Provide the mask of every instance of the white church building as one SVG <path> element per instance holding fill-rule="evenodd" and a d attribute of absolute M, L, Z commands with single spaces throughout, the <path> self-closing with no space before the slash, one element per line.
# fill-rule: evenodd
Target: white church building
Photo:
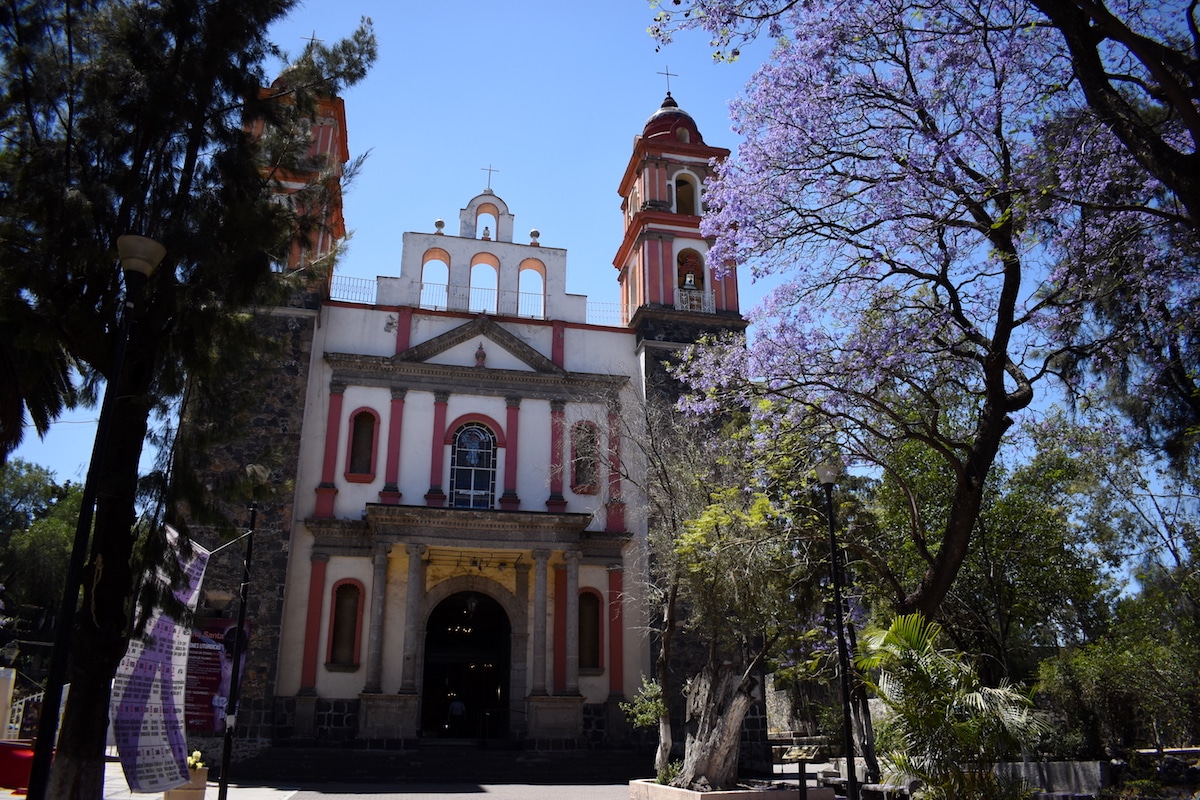
<path fill-rule="evenodd" d="M 588 318 L 588 298 L 567 293 L 567 250 L 541 244 L 537 230 L 518 236 L 507 202 L 488 189 L 467 201 L 452 225 L 438 220 L 431 232 L 405 232 L 398 273 L 380 276 L 364 294 L 340 292 L 337 278 L 309 308 L 279 309 L 274 318 L 293 332 L 298 370 L 292 416 L 294 475 L 287 501 L 267 518 L 277 538 L 254 568 L 276 578 L 282 590 L 274 600 L 265 591 L 254 616 L 240 736 L 301 742 L 402 742 L 430 737 L 602 742 L 623 735 L 619 701 L 630 699 L 652 667 L 643 590 L 647 523 L 621 413 L 657 390 L 664 358 L 705 332 L 742 329 L 735 269 L 717 270 L 707 260 L 709 244 L 700 233 L 701 191 L 712 161 L 729 153 L 705 144 L 692 118 L 669 95 L 638 136 L 618 188 L 625 235 L 615 245 L 613 300 L 620 299 L 620 317 L 602 325 Z M 335 99 L 317 121 L 323 151 L 345 162 L 345 116 Z"/>

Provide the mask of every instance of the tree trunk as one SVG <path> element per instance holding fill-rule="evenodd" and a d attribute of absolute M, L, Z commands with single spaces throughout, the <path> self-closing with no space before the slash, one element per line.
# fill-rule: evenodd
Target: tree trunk
<path fill-rule="evenodd" d="M 701 789 L 705 787 L 717 789 L 732 785 L 737 778 L 740 743 L 743 721 L 753 702 L 752 691 L 756 683 L 749 671 L 739 678 L 732 663 L 718 664 L 710 661 L 691 682 L 687 702 L 685 759 L 681 771 L 671 783 L 680 788 Z"/>
<path fill-rule="evenodd" d="M 678 588 L 678 577 L 673 576 L 668 592 L 664 608 L 664 620 L 661 635 L 661 645 L 656 667 L 663 705 L 663 712 L 659 719 L 659 735 L 654 764 L 656 774 L 661 775 L 669 768 L 671 751 L 673 744 L 673 733 L 670 718 L 670 663 L 669 659 L 675 623 L 675 611 Z"/>
<path fill-rule="evenodd" d="M 75 615 L 70 658 L 70 689 L 46 794 L 52 800 L 94 800 L 102 796 L 111 681 L 128 643 L 128 608 L 134 585 L 132 564 L 138 466 L 146 434 L 150 409 L 147 399 L 157 345 L 145 330 L 129 344 L 123 372 L 116 384 L 119 391 L 113 410 L 112 430 L 102 457 L 90 557 L 83 576 L 82 603 Z"/>
<path fill-rule="evenodd" d="M 881 771 L 875 747 L 874 733 L 866 687 L 860 674 L 854 663 L 854 656 L 858 651 L 857 639 L 854 626 L 847 625 L 848 644 L 852 655 L 851 672 L 853 678 L 851 695 L 853 718 L 859 754 L 864 758 L 868 782 L 878 784 L 881 780 Z"/>

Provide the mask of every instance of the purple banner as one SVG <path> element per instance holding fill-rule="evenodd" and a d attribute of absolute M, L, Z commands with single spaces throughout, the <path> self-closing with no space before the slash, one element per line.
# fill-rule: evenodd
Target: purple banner
<path fill-rule="evenodd" d="M 119 756 L 129 788 L 136 792 L 161 792 L 188 782 L 184 707 L 188 652 L 191 635 L 190 627 L 181 625 L 158 609 L 151 615 L 142 638 L 131 639 L 114 678 L 110 714 Z M 175 598 L 191 610 L 195 609 L 209 553 L 193 544 L 191 557 L 180 561 L 185 583 L 174 591 Z M 168 526 L 165 535 L 172 550 L 178 546 L 179 533 Z M 157 579 L 166 584 L 167 578 L 160 572 Z"/>

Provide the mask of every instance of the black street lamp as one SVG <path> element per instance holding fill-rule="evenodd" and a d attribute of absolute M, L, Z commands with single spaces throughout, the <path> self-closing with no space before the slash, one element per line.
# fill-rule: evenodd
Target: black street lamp
<path fill-rule="evenodd" d="M 30 800 L 44 800 L 59 726 L 59 711 L 67 670 L 75 614 L 91 532 L 100 466 L 106 454 L 114 407 L 135 308 L 147 280 L 165 255 L 165 248 L 155 240 L 136 235 L 121 235 L 116 242 L 125 282 L 125 296 L 111 370 L 102 402 L 92 454 L 85 482 L 60 610 L 57 621 L 54 644 L 47 676 L 27 795 Z"/>
<path fill-rule="evenodd" d="M 246 542 L 242 580 L 240 586 L 239 609 L 232 660 L 232 664 L 223 738 L 222 758 L 218 789 L 218 800 L 226 800 L 228 792 L 228 782 L 233 741 L 235 734 L 237 713 L 240 700 L 241 666 L 242 657 L 245 652 L 245 620 L 247 607 L 251 564 L 253 556 L 253 538 L 255 530 L 258 505 L 256 501 L 249 504 L 250 514 L 249 531 L 245 534 Z"/>
<path fill-rule="evenodd" d="M 838 653 L 843 707 L 844 743 L 847 767 L 847 800 L 859 800 L 853 735 L 850 678 L 850 663 L 843 610 L 841 565 L 842 559 L 836 540 L 833 498 L 833 489 L 842 465 L 834 459 L 820 463 L 816 468 L 818 480 L 825 493 L 829 536 L 831 580 L 833 584 Z"/>

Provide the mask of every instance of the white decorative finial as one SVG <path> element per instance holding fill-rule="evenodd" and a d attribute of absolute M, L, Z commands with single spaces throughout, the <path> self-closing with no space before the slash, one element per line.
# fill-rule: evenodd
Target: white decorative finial
<path fill-rule="evenodd" d="M 444 231 L 445 221 L 439 218 L 435 220 L 435 235 L 444 235 Z"/>
<path fill-rule="evenodd" d="M 540 236 L 540 231 L 535 228 L 530 231 L 530 236 L 531 240 L 530 245 L 533 246 L 540 246 L 539 238 Z"/>

